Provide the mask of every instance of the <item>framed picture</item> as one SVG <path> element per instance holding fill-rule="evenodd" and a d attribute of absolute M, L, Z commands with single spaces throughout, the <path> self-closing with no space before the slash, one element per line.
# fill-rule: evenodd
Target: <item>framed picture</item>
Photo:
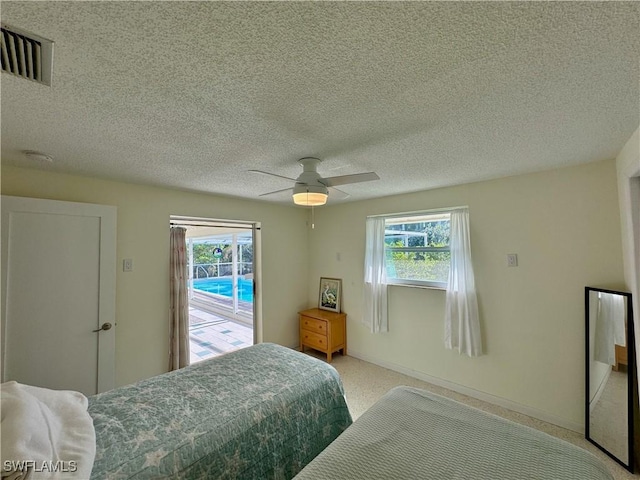
<path fill-rule="evenodd" d="M 340 313 L 341 303 L 341 279 L 321 277 L 320 279 L 319 302 L 318 308 L 338 313 Z"/>

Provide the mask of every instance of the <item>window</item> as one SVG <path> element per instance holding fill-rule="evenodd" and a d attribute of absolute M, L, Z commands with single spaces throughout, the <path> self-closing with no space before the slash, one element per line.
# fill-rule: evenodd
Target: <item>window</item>
<path fill-rule="evenodd" d="M 391 284 L 404 284 L 445 288 L 448 280 L 450 265 L 450 213 L 440 213 L 430 214 L 426 213 L 397 216 L 390 216 L 385 218 L 385 244 L 384 242 L 387 282 Z"/>

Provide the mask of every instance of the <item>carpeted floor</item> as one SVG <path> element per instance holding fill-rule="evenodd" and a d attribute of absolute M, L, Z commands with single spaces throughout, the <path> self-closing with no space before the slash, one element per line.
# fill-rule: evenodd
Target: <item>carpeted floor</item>
<path fill-rule="evenodd" d="M 628 409 L 627 394 L 628 376 L 626 372 L 620 371 L 612 371 L 609 376 L 601 395 L 591 413 L 590 436 L 601 445 L 607 445 L 607 449 L 617 457 L 627 461 L 628 435 L 624 434 L 627 429 L 627 416 L 621 413 Z M 620 432 L 624 432 L 621 436 Z"/>
<path fill-rule="evenodd" d="M 344 386 L 348 405 L 354 420 L 372 405 L 385 393 L 395 386 L 404 385 L 425 389 L 437 394 L 448 397 L 471 406 L 503 417 L 510 420 L 539 430 L 562 439 L 579 446 L 595 454 L 608 466 L 615 480 L 638 479 L 591 444 L 580 434 L 486 402 L 437 386 L 416 379 L 372 364 L 352 357 L 335 354 L 331 365 L 336 368 L 341 376 Z M 318 358 L 325 358 L 322 354 L 318 354 Z M 316 355 L 310 350 L 308 354 Z"/>

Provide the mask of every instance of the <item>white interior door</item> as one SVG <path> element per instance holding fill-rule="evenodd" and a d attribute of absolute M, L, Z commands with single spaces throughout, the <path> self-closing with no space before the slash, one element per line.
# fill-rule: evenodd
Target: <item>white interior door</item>
<path fill-rule="evenodd" d="M 114 387 L 115 311 L 115 232 L 116 208 L 110 206 L 2 196 L 2 381 L 15 380 L 22 383 L 55 389 L 72 389 L 91 395 Z"/>

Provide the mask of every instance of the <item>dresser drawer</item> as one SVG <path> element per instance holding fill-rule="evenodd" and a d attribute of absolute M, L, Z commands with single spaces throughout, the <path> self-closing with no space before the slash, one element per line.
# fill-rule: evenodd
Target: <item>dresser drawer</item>
<path fill-rule="evenodd" d="M 301 338 L 304 344 L 312 348 L 316 348 L 322 351 L 327 351 L 327 337 L 307 330 L 301 330 Z"/>
<path fill-rule="evenodd" d="M 300 320 L 300 328 L 304 330 L 308 330 L 322 335 L 327 335 L 327 321 L 302 316 Z"/>

